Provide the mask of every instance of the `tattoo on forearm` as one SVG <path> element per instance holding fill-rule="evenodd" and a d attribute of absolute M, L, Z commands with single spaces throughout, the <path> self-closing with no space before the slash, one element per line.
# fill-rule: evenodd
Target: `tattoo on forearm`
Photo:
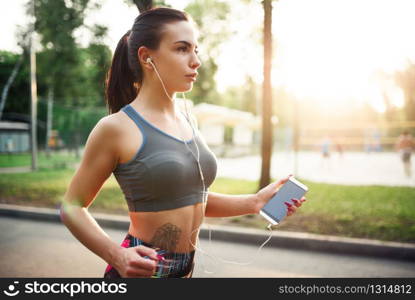
<path fill-rule="evenodd" d="M 179 241 L 179 240 L 181 233 L 181 229 L 178 227 L 170 223 L 167 223 L 157 229 L 150 243 L 154 246 L 166 250 L 170 252 L 174 252 Z"/>

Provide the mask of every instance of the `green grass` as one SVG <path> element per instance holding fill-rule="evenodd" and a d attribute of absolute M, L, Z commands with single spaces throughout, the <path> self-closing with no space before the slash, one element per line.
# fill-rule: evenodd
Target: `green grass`
<path fill-rule="evenodd" d="M 25 205 L 52 207 L 58 207 L 66 190 L 70 183 L 72 177 L 75 173 L 75 170 L 70 168 L 54 170 L 45 168 L 36 172 L 12 174 L 3 174 L 0 178 L 0 201 L 8 203 L 13 203 Z M 106 182 L 91 207 L 91 211 L 105 211 L 118 213 L 127 212 L 127 206 L 115 179 L 112 175 Z"/>
<path fill-rule="evenodd" d="M 59 169 L 66 168 L 75 163 L 81 159 L 76 158 L 74 154 L 58 153 L 54 153 L 49 157 L 46 156 L 45 152 L 42 151 L 38 153 L 38 164 L 39 168 L 50 168 Z M 31 166 L 31 153 L 19 153 L 10 155 L 6 154 L 0 154 L 0 168 L 13 167 L 18 167 Z"/>
<path fill-rule="evenodd" d="M 287 219 L 286 224 L 282 224 L 281 228 L 292 229 L 300 228 L 304 231 L 345 236 L 411 242 L 415 242 L 415 188 L 405 187 L 365 186 L 349 186 L 315 183 L 303 180 L 305 184 L 309 186 L 310 191 L 307 195 L 308 202 L 302 207 L 298 213 Z"/>
<path fill-rule="evenodd" d="M 295 214 L 285 219 L 279 227 L 279 230 L 300 231 L 313 233 L 406 242 L 415 242 L 415 188 L 405 187 L 363 186 L 350 186 L 316 183 L 300 179 L 311 189 L 307 195 L 307 200 Z M 75 171 L 71 169 L 51 169 L 43 168 L 37 172 L 13 174 L 0 174 L 0 202 L 35 206 L 58 207 Z M 127 206 L 116 180 L 112 175 L 106 182 L 90 208 L 93 211 L 118 213 L 127 215 Z M 242 194 L 255 193 L 258 183 L 254 181 L 217 178 L 209 190 L 215 192 L 229 194 Z M 267 223 L 259 216 L 253 215 L 239 217 L 225 218 L 208 218 L 206 222 L 263 228 Z"/>

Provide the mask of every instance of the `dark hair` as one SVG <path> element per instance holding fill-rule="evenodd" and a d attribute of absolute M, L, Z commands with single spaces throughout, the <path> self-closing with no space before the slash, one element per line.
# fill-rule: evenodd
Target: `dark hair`
<path fill-rule="evenodd" d="M 144 6 L 137 5 L 140 11 L 139 15 L 135 20 L 131 30 L 127 31 L 122 37 L 118 43 L 112 61 L 111 66 L 107 73 L 105 95 L 109 114 L 116 113 L 124 106 L 132 102 L 137 95 L 143 79 L 143 73 L 138 58 L 137 50 L 142 46 L 156 51 L 159 47 L 162 36 L 164 25 L 170 23 L 178 21 L 191 21 L 190 17 L 184 12 L 179 10 L 163 7 L 151 8 L 151 3 Z"/>

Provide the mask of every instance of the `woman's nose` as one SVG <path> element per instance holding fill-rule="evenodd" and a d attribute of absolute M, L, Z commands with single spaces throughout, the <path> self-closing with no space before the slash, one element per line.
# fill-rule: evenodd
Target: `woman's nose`
<path fill-rule="evenodd" d="M 191 67 L 194 69 L 196 69 L 200 67 L 201 66 L 201 62 L 198 56 L 195 53 L 194 58 L 192 61 Z"/>

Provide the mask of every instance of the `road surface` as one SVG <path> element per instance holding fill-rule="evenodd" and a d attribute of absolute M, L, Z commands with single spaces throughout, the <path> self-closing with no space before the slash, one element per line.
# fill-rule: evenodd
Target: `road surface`
<path fill-rule="evenodd" d="M 256 257 L 255 254 L 259 246 L 238 244 L 230 242 L 215 241 L 213 231 L 213 240 L 210 249 L 208 240 L 201 240 L 202 249 L 212 255 L 228 260 L 235 260 L 243 263 L 254 259 L 253 263 L 248 265 L 238 265 L 220 262 L 197 253 L 194 277 L 351 277 L 415 277 L 415 262 L 401 261 L 388 259 L 372 258 L 349 255 L 339 255 L 299 250 L 280 249 L 265 246 Z M 106 266 L 105 262 L 86 248 L 74 238 L 65 226 L 59 223 L 28 220 L 1 216 L 0 221 L 0 254 L 0 277 L 102 277 Z M 114 241 L 120 244 L 126 232 L 112 229 L 104 228 Z"/>

